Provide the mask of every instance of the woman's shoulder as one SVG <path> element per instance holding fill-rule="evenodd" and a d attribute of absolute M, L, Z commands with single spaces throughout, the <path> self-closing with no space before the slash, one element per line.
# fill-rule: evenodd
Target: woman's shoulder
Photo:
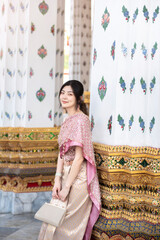
<path fill-rule="evenodd" d="M 76 119 L 80 122 L 90 122 L 89 117 L 85 114 L 83 112 L 81 113 L 77 113 L 75 117 L 76 117 Z"/>

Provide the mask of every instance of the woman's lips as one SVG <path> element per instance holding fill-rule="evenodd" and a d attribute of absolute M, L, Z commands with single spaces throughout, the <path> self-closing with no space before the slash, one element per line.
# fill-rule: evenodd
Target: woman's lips
<path fill-rule="evenodd" d="M 63 104 L 64 102 L 64 104 L 69 102 L 65 101 L 62 101 Z"/>

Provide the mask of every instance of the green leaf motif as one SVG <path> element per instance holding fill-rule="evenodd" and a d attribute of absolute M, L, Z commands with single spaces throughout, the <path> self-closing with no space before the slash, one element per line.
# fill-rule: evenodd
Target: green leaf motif
<path fill-rule="evenodd" d="M 98 86 L 98 92 L 101 100 L 103 100 L 106 94 L 107 88 L 107 84 L 105 80 L 104 81 L 104 77 L 103 76 Z"/>
<path fill-rule="evenodd" d="M 107 6 L 102 17 L 101 24 L 104 30 L 105 31 L 108 26 L 108 25 L 110 21 L 110 15 L 107 9 Z"/>
<path fill-rule="evenodd" d="M 155 10 L 156 13 L 159 14 L 159 5 Z"/>

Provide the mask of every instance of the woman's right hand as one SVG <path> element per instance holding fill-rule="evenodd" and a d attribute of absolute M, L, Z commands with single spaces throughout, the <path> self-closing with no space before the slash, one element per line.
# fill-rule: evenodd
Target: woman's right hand
<path fill-rule="evenodd" d="M 52 198 L 58 198 L 59 200 L 59 193 L 61 190 L 61 181 L 60 177 L 56 178 L 58 177 L 55 178 L 55 182 L 52 192 Z"/>

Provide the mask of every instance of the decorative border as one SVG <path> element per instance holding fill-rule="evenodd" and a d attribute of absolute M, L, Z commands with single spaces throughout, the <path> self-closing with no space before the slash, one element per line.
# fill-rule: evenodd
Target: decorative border
<path fill-rule="evenodd" d="M 8 176 L 4 176 L 0 177 L 0 189 L 4 191 L 12 191 L 16 193 L 29 192 L 35 192 L 50 191 L 52 190 L 54 183 L 54 172 L 52 176 L 44 176 L 40 175 L 35 177 L 26 177 L 23 179 L 20 177 L 14 177 L 12 178 Z"/>
<path fill-rule="evenodd" d="M 156 224 L 151 224 L 145 221 L 130 221 L 126 220 L 121 217 L 120 218 L 110 219 L 108 215 L 106 220 L 106 217 L 100 216 L 94 227 L 92 234 L 94 240 L 98 239 L 107 240 L 158 240 L 159 238 L 160 225 Z"/>
<path fill-rule="evenodd" d="M 115 146 L 102 144 L 96 143 L 94 143 L 94 149 L 102 152 L 106 155 L 109 156 L 113 155 L 120 156 L 118 155 L 129 157 L 151 157 L 154 159 L 160 159 L 160 148 L 148 147 L 147 146 L 141 147 L 133 147 L 125 145 L 119 145 Z"/>

